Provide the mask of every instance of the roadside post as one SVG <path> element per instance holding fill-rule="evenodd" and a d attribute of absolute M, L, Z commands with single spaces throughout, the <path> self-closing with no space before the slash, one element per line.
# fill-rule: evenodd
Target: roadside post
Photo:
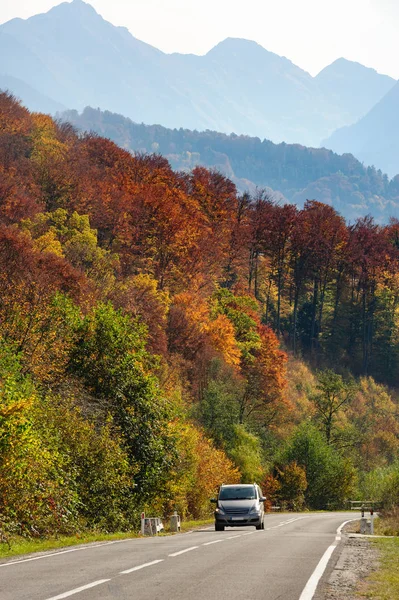
<path fill-rule="evenodd" d="M 170 518 L 170 531 L 173 532 L 179 532 L 181 528 L 180 516 L 178 515 L 177 511 L 174 511 L 174 513 Z"/>
<path fill-rule="evenodd" d="M 145 512 L 142 512 L 141 515 L 141 535 L 145 535 Z"/>
<path fill-rule="evenodd" d="M 382 505 L 381 501 L 371 500 L 358 500 L 354 501 L 350 500 L 350 506 L 351 510 L 361 510 L 360 529 L 361 534 L 369 534 L 374 535 L 374 516 L 375 518 L 374 510 L 378 510 Z M 370 512 L 370 519 L 366 519 L 365 515 L 366 510 Z"/>
<path fill-rule="evenodd" d="M 370 534 L 373 535 L 374 535 L 374 511 L 373 506 L 370 510 Z"/>

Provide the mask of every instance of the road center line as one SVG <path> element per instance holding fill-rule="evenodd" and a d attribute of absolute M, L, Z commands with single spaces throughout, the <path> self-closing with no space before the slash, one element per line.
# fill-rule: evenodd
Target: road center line
<path fill-rule="evenodd" d="M 175 557 L 185 553 L 196 549 L 200 547 L 199 546 L 196 546 L 192 547 L 182 550 L 178 552 L 167 555 L 170 557 Z"/>
<path fill-rule="evenodd" d="M 140 565 L 124 571 L 120 572 L 120 574 L 128 574 L 156 564 L 163 562 L 164 559 L 160 559 L 151 562 Z"/>
<path fill-rule="evenodd" d="M 207 546 L 218 543 L 222 542 L 224 540 L 219 539 L 217 540 L 216 540 L 202 544 L 203 546 Z"/>
<path fill-rule="evenodd" d="M 99 580 L 90 584 L 80 587 L 70 591 L 64 593 L 50 598 L 47 600 L 61 600 L 69 597 L 73 595 L 102 584 L 107 582 L 111 580 L 109 579 L 105 579 L 103 580 Z"/>
<path fill-rule="evenodd" d="M 242 534 L 238 534 L 240 535 L 231 536 L 226 538 L 228 540 L 234 539 L 238 538 L 242 536 Z"/>

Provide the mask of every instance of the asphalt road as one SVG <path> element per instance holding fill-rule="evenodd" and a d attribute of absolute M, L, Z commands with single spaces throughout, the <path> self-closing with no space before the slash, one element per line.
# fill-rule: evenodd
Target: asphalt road
<path fill-rule="evenodd" d="M 216 532 L 210 527 L 190 533 L 141 539 L 134 539 L 75 547 L 56 552 L 29 556 L 0 563 L 0 600 L 62 600 L 67 597 L 76 600 L 217 600 L 227 598 L 231 600 L 308 600 L 314 596 L 309 580 L 313 574 L 313 584 L 317 579 L 318 565 L 324 554 L 324 563 L 332 553 L 331 564 L 337 553 L 333 546 L 339 545 L 338 526 L 354 517 L 351 513 L 268 514 L 265 518 L 265 530 L 257 531 L 253 528 L 228 528 L 223 532 Z"/>

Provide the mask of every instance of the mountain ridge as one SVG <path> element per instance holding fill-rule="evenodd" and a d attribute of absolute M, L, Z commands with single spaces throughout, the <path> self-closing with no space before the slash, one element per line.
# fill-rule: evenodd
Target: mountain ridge
<path fill-rule="evenodd" d="M 13 19 L 0 26 L 1 49 L 0 74 L 13 76 L 34 88 L 38 78 L 35 71 L 39 70 L 40 92 L 70 108 L 81 110 L 88 105 L 97 106 L 147 123 L 160 122 L 167 127 L 182 127 L 201 130 L 214 129 L 224 132 L 266 137 L 275 141 L 297 142 L 316 146 L 336 129 L 353 121 L 352 110 L 346 111 L 332 103 L 315 78 L 288 59 L 267 50 L 257 42 L 232 37 L 222 41 L 203 56 L 166 53 L 136 38 L 125 27 L 116 27 L 101 17 L 91 5 L 81 0 L 60 4 L 49 11 L 25 20 Z M 377 73 L 377 81 L 385 82 L 380 91 L 381 98 L 385 94 L 386 80 Z M 20 52 L 13 56 L 15 43 L 20 43 Z"/>

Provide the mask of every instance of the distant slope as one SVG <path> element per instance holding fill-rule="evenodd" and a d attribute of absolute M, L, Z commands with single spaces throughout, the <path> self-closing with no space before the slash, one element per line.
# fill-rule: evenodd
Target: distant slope
<path fill-rule="evenodd" d="M 358 63 L 341 58 L 322 70 L 316 77 L 316 81 L 323 92 L 339 110 L 342 117 L 350 123 L 354 123 L 363 116 L 376 104 L 395 86 L 396 82 L 393 78 L 377 73 L 374 69 L 368 68 Z"/>
<path fill-rule="evenodd" d="M 399 82 L 393 89 L 361 120 L 354 125 L 340 129 L 324 142 L 325 146 L 338 152 L 347 151 L 351 152 L 367 164 L 372 164 L 393 176 L 399 172 Z"/>
<path fill-rule="evenodd" d="M 70 3 L 65 2 L 47 12 L 26 20 L 14 19 L 0 26 L 0 72 L 22 80 L 45 95 L 69 107 L 81 110 L 87 105 L 96 106 L 126 115 L 139 122 L 160 123 L 168 127 L 183 127 L 200 130 L 213 129 L 229 133 L 257 135 L 276 141 L 297 142 L 316 146 L 334 130 L 359 118 L 385 93 L 390 80 L 359 65 L 355 69 L 361 74 L 354 78 L 346 73 L 349 64 L 337 64 L 314 78 L 287 59 L 267 51 L 255 42 L 229 38 L 219 44 L 204 56 L 174 54 L 168 55 L 135 38 L 124 27 L 116 27 L 104 20 L 92 7 L 81 0 L 74 0 Z M 353 100 L 360 78 L 364 80 L 359 108 Z M 342 87 L 348 91 L 343 96 Z"/>
<path fill-rule="evenodd" d="M 340 156 L 324 149 L 308 148 L 300 145 L 276 144 L 269 141 L 247 136 L 227 135 L 211 131 L 199 132 L 180 129 L 171 130 L 158 125 L 148 126 L 135 123 L 129 119 L 117 114 L 86 108 L 81 115 L 76 111 L 68 111 L 62 115 L 62 119 L 67 120 L 81 130 L 92 131 L 109 138 L 121 146 L 135 152 L 155 152 L 164 155 L 176 170 L 190 170 L 197 165 L 216 168 L 232 179 L 240 189 L 269 188 L 283 195 L 289 200 L 302 206 L 306 199 L 316 199 L 332 205 L 349 220 L 371 213 L 378 221 L 387 221 L 391 215 L 399 218 L 399 176 L 391 181 L 374 169 L 365 167 L 350 154 Z"/>
<path fill-rule="evenodd" d="M 0 74 L 0 90 L 10 92 L 23 102 L 23 104 L 31 111 L 39 112 L 40 111 L 47 113 L 54 114 L 58 111 L 62 111 L 66 109 L 64 105 L 49 98 L 21 80 L 11 76 Z"/>

